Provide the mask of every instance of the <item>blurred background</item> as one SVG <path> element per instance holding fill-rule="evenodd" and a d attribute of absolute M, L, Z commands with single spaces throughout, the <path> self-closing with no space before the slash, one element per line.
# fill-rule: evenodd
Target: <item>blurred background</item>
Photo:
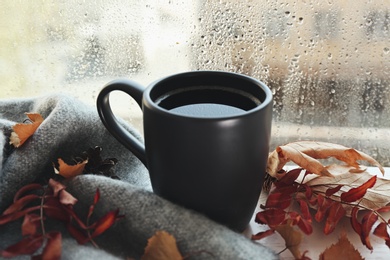
<path fill-rule="evenodd" d="M 59 92 L 68 93 L 94 106 L 99 91 L 107 82 L 120 77 L 126 77 L 147 85 L 157 79 L 171 74 L 192 70 L 220 70 L 241 73 L 257 78 L 267 84 L 274 93 L 274 117 L 271 148 L 289 142 L 299 140 L 313 140 L 334 142 L 358 149 L 372 156 L 385 166 L 390 165 L 390 0 L 307 1 L 251 0 L 190 1 L 160 0 L 133 1 L 125 0 L 99 0 L 95 1 L 57 0 L 1 0 L 0 8 L 0 98 L 30 97 Z M 124 94 L 114 92 L 111 96 L 114 112 L 142 131 L 142 112 L 134 101 Z"/>

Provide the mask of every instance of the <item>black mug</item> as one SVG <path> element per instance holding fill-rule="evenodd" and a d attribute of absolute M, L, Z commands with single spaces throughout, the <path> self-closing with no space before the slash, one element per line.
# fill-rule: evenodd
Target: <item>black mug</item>
<path fill-rule="evenodd" d="M 154 82 L 146 89 L 135 82 L 128 80 L 116 80 L 107 84 L 101 91 L 97 100 L 97 106 L 100 117 L 105 126 L 115 138 L 137 156 L 149 170 L 153 191 L 160 196 L 185 207 L 195 210 L 232 229 L 241 232 L 246 228 L 254 212 L 261 190 L 265 173 L 269 147 L 272 118 L 272 92 L 265 84 L 253 78 L 234 73 L 215 71 L 194 71 L 169 76 Z M 133 97 L 143 111 L 144 139 L 145 145 L 124 129 L 117 121 L 110 108 L 109 93 L 115 90 L 122 91 Z"/>

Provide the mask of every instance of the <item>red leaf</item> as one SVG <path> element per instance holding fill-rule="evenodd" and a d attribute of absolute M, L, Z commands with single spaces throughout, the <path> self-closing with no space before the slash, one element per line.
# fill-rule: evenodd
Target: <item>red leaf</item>
<path fill-rule="evenodd" d="M 328 218 L 327 218 L 324 229 L 324 234 L 327 235 L 334 231 L 335 227 L 342 217 L 346 215 L 346 212 L 341 203 L 339 202 L 334 201 L 331 206 L 329 210 Z"/>
<path fill-rule="evenodd" d="M 96 205 L 100 199 L 100 190 L 97 188 L 94 198 L 93 204 L 91 205 L 90 205 L 88 214 L 87 218 L 90 218 L 93 213 L 94 209 Z"/>
<path fill-rule="evenodd" d="M 315 215 L 315 219 L 317 222 L 321 222 L 324 218 L 328 210 L 332 204 L 332 201 L 324 197 L 320 194 L 317 197 L 317 204 L 318 206 L 317 211 Z"/>
<path fill-rule="evenodd" d="M 48 198 L 43 206 L 44 208 L 44 214 L 50 218 L 51 218 L 64 222 L 69 222 L 71 218 L 70 214 L 64 209 L 67 207 L 60 203 L 58 199 L 51 197 L 53 198 Z"/>
<path fill-rule="evenodd" d="M 49 232 L 47 235 L 47 241 L 46 245 L 43 250 L 42 255 L 42 259 L 48 259 L 52 260 L 61 259 L 62 245 L 62 236 L 60 232 Z"/>
<path fill-rule="evenodd" d="M 288 219 L 292 221 L 288 222 L 293 226 L 293 225 L 297 225 L 301 218 L 302 218 L 300 214 L 299 213 L 294 211 L 289 211 L 291 212 L 287 212 Z M 282 223 L 285 224 L 285 221 Z M 287 216 L 286 219 L 287 221 Z"/>
<path fill-rule="evenodd" d="M 298 215 L 297 222 L 298 227 L 306 234 L 308 235 L 312 233 L 313 231 L 312 224 L 311 226 L 312 220 L 312 219 L 307 202 L 301 199 L 298 199 L 298 203 L 299 203 L 302 215 Z"/>
<path fill-rule="evenodd" d="M 351 189 L 347 192 L 342 193 L 340 197 L 342 201 L 347 202 L 354 202 L 361 199 L 366 193 L 367 189 L 371 188 L 375 185 L 377 177 L 375 176 L 374 176 L 369 179 L 369 180 L 358 187 L 354 188 Z"/>
<path fill-rule="evenodd" d="M 13 245 L 10 246 L 1 252 L 1 256 L 4 257 L 8 257 L 8 258 L 17 256 L 22 255 L 30 255 L 34 253 L 42 246 L 44 239 L 44 237 L 40 234 L 36 234 L 38 235 L 29 236 L 23 239 L 17 243 Z"/>
<path fill-rule="evenodd" d="M 252 235 L 251 239 L 254 240 L 260 240 L 264 238 L 273 234 L 274 234 L 275 230 L 271 229 L 268 230 L 260 232 L 255 235 Z"/>
<path fill-rule="evenodd" d="M 87 227 L 85 224 L 74 211 L 73 208 L 69 207 L 63 207 L 63 208 L 67 213 L 79 226 L 81 228 L 85 230 L 89 229 L 91 227 Z"/>
<path fill-rule="evenodd" d="M 386 240 L 390 239 L 390 238 L 387 228 L 387 223 L 381 222 L 375 229 L 373 233 L 375 235 L 381 238 Z"/>
<path fill-rule="evenodd" d="M 96 205 L 100 199 L 100 191 L 98 187 L 96 190 L 96 192 L 94 198 L 93 204 Z"/>
<path fill-rule="evenodd" d="M 34 184 L 29 184 L 24 186 L 18 190 L 14 197 L 14 201 L 12 202 L 15 202 L 27 192 L 33 190 L 43 190 L 43 188 L 40 184 L 32 183 Z"/>
<path fill-rule="evenodd" d="M 361 238 L 362 242 L 368 249 L 373 250 L 369 237 L 371 229 L 378 219 L 378 217 L 375 213 L 370 211 L 370 212 L 365 215 L 362 220 L 362 229 Z"/>
<path fill-rule="evenodd" d="M 298 199 L 298 202 L 300 206 L 300 209 L 302 213 L 303 218 L 306 220 L 307 220 L 311 222 L 312 219 L 309 209 L 307 202 L 301 199 Z"/>
<path fill-rule="evenodd" d="M 306 198 L 310 201 L 312 200 L 312 193 L 313 195 L 312 189 L 311 187 L 305 184 L 302 184 L 301 187 L 305 189 L 305 194 Z"/>
<path fill-rule="evenodd" d="M 83 232 L 76 227 L 70 223 L 67 225 L 67 229 L 69 233 L 70 233 L 72 237 L 74 237 L 79 244 L 85 244 L 89 239 Z"/>
<path fill-rule="evenodd" d="M 270 227 L 272 228 L 279 225 L 284 221 L 286 217 L 286 213 L 284 210 L 276 208 L 270 208 L 272 209 L 267 209 L 263 211 L 257 213 L 255 219 L 256 223 L 262 224 L 266 224 Z"/>
<path fill-rule="evenodd" d="M 378 213 L 382 213 L 389 212 L 390 210 L 390 206 L 385 206 L 376 210 Z"/>
<path fill-rule="evenodd" d="M 12 204 L 4 211 L 2 215 L 6 215 L 14 213 L 20 210 L 29 203 L 35 200 L 40 199 L 40 196 L 33 194 L 29 194 L 17 200 Z"/>
<path fill-rule="evenodd" d="M 116 209 L 118 210 L 108 212 L 106 215 L 99 219 L 96 223 L 95 229 L 92 235 L 92 237 L 95 237 L 103 233 L 104 232 L 114 224 L 118 217 L 119 211 L 119 209 Z"/>
<path fill-rule="evenodd" d="M 333 188 L 328 188 L 326 191 L 326 196 L 329 197 L 331 196 L 340 190 L 343 186 L 344 185 L 339 185 Z"/>
<path fill-rule="evenodd" d="M 267 199 L 265 207 L 268 208 L 276 208 L 285 209 L 290 206 L 292 199 L 291 194 L 278 192 L 277 192 L 269 194 Z"/>
<path fill-rule="evenodd" d="M 24 211 L 19 211 L 14 213 L 0 216 L 0 225 L 2 225 L 13 221 L 18 219 L 19 218 L 24 216 L 24 215 L 34 211 L 40 209 L 40 206 L 34 206 L 36 207 L 32 207 L 22 210 Z"/>
<path fill-rule="evenodd" d="M 24 220 L 22 224 L 22 235 L 24 236 L 31 235 L 35 235 L 40 226 L 40 221 L 41 219 L 39 215 L 35 214 L 26 214 L 24 218 Z"/>
<path fill-rule="evenodd" d="M 351 213 L 351 224 L 355 232 L 361 237 L 362 235 L 362 228 L 361 224 L 357 219 L 357 214 L 359 210 L 359 208 L 357 207 L 353 207 Z"/>
<path fill-rule="evenodd" d="M 313 232 L 313 228 L 311 224 L 311 221 L 308 220 L 301 217 L 302 218 L 299 218 L 297 225 L 301 230 L 303 232 L 307 235 L 309 235 Z"/>
<path fill-rule="evenodd" d="M 293 184 L 296 180 L 302 171 L 302 168 L 299 168 L 291 170 L 288 172 L 278 181 L 276 183 L 282 184 L 284 186 L 288 186 Z"/>

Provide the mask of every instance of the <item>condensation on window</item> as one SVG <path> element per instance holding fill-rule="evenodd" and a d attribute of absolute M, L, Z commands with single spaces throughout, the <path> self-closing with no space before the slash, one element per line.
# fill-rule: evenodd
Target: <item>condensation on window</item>
<path fill-rule="evenodd" d="M 104 84 L 117 77 L 127 77 L 145 85 L 163 76 L 190 70 L 220 70 L 241 73 L 260 79 L 270 87 L 274 95 L 272 149 L 277 145 L 297 140 L 314 140 L 334 142 L 359 149 L 373 156 L 386 166 L 390 166 L 390 104 L 390 0 L 374 1 L 301 1 L 281 0 L 177 1 L 173 0 L 145 1 L 106 0 L 92 1 L 22 1 L 2 0 L 0 4 L 0 67 L 1 97 L 37 96 L 53 92 L 67 92 L 93 105 L 99 91 Z M 114 93 L 118 113 L 137 126 L 141 120 L 141 113 L 135 102 L 122 95 Z"/>

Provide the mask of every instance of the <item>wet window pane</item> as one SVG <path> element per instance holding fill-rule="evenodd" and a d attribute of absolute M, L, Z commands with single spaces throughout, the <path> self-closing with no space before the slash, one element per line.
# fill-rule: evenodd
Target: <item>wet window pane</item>
<path fill-rule="evenodd" d="M 93 105 L 101 87 L 110 80 L 120 77 L 127 77 L 146 85 L 156 79 L 174 73 L 191 70 L 222 70 L 247 74 L 263 81 L 273 90 L 275 102 L 272 146 L 296 140 L 319 140 L 339 143 L 359 149 L 373 156 L 386 166 L 390 166 L 389 134 L 390 130 L 390 28 L 390 1 L 289 1 L 253 0 L 205 1 L 127 1 L 123 0 L 75 1 L 24 1 L 2 0 L 0 4 L 0 76 L 1 88 L 0 97 L 33 96 L 59 91 L 71 93 Z M 125 97 L 118 97 L 118 112 L 132 123 L 140 122 L 141 114 L 134 101 L 132 107 L 122 108 L 130 101 Z"/>

